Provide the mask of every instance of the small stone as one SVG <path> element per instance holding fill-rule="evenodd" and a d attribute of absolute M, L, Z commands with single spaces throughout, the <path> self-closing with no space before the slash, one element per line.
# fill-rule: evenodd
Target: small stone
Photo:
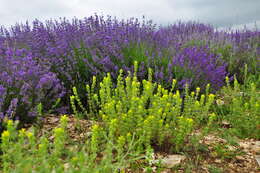
<path fill-rule="evenodd" d="M 255 158 L 257 162 L 259 167 L 260 167 L 260 155 L 256 155 Z"/>
<path fill-rule="evenodd" d="M 161 160 L 162 166 L 170 169 L 171 168 L 175 167 L 175 166 L 180 164 L 183 160 L 185 160 L 186 157 L 182 155 L 169 155 L 167 156 Z"/>
<path fill-rule="evenodd" d="M 215 162 L 216 163 L 220 163 L 223 162 L 219 159 L 216 159 Z"/>
<path fill-rule="evenodd" d="M 64 169 L 67 170 L 68 170 L 70 166 L 69 163 L 65 163 L 64 165 Z"/>
<path fill-rule="evenodd" d="M 241 156 L 236 156 L 236 159 L 239 160 L 244 160 L 246 159 Z"/>
<path fill-rule="evenodd" d="M 221 124 L 221 127 L 224 128 L 231 128 L 231 124 L 227 121 L 223 120 Z"/>
<path fill-rule="evenodd" d="M 256 153 L 259 153 L 260 151 L 260 141 L 257 141 L 253 143 L 252 147 L 252 151 Z"/>

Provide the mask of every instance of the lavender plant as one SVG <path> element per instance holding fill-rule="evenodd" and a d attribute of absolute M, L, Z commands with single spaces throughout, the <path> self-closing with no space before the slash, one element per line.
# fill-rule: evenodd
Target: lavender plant
<path fill-rule="evenodd" d="M 120 21 L 115 18 L 109 17 L 105 19 L 103 16 L 92 16 L 83 20 L 73 19 L 71 22 L 65 19 L 58 21 L 50 21 L 43 23 L 37 20 L 33 22 L 32 29 L 29 24 L 13 26 L 10 31 L 3 29 L 2 33 L 5 37 L 3 47 L 12 47 L 25 48 L 32 53 L 32 55 L 50 66 L 50 70 L 56 73 L 59 78 L 65 85 L 69 93 L 73 85 L 81 89 L 81 82 L 88 83 L 92 75 L 101 75 L 101 80 L 105 72 L 110 72 L 113 78 L 116 79 L 118 69 L 122 69 L 126 72 L 130 70 L 133 72 L 133 63 L 135 60 L 144 64 L 138 75 L 142 78 L 147 77 L 147 68 L 150 67 L 155 71 L 157 81 L 165 81 L 168 85 L 171 81 L 167 75 L 161 73 L 168 73 L 167 68 L 172 57 L 178 54 L 182 44 L 193 37 L 186 33 L 190 32 L 192 36 L 199 32 L 203 33 L 208 32 L 212 33 L 214 29 L 205 25 L 193 23 L 175 25 L 168 28 L 162 28 L 156 29 L 155 25 L 148 21 L 139 22 L 137 19 L 130 19 L 126 21 Z M 189 58 L 193 56 L 192 53 Z"/>
<path fill-rule="evenodd" d="M 184 89 L 187 82 L 193 90 L 199 85 L 202 91 L 209 82 L 212 86 L 212 90 L 218 90 L 224 83 L 224 76 L 228 75 L 232 76 L 236 75 L 239 81 L 244 80 L 241 76 L 243 64 L 248 64 L 248 68 L 251 74 L 259 75 L 259 71 L 257 67 L 259 66 L 259 31 L 224 32 L 215 30 L 212 26 L 193 22 L 181 22 L 165 27 L 158 27 L 151 22 L 146 20 L 140 21 L 133 18 L 126 20 L 119 20 L 110 16 L 107 17 L 95 15 L 82 19 L 75 18 L 70 21 L 64 18 L 57 20 L 49 20 L 44 23 L 36 19 L 31 26 L 27 23 L 13 26 L 8 29 L 1 27 L 0 32 L 0 51 L 4 56 L 9 49 L 18 49 L 22 48 L 29 52 L 35 61 L 40 63 L 46 70 L 56 75 L 66 89 L 66 94 L 62 104 L 69 104 L 69 97 L 72 93 L 72 87 L 76 87 L 80 98 L 84 98 L 84 85 L 90 83 L 94 74 L 99 82 L 108 71 L 111 75 L 112 79 L 115 84 L 119 69 L 123 69 L 125 74 L 129 71 L 134 72 L 134 61 L 138 61 L 140 67 L 137 73 L 137 77 L 142 80 L 148 76 L 148 68 L 152 68 L 155 76 L 153 80 L 162 84 L 162 86 L 169 89 L 173 78 L 178 79 L 178 89 Z"/>
<path fill-rule="evenodd" d="M 0 108 L 1 122 L 4 118 L 13 119 L 18 119 L 22 121 L 27 121 L 36 117 L 37 115 L 37 105 L 42 104 L 45 111 L 51 109 L 56 100 L 60 98 L 64 95 L 64 89 L 60 81 L 54 73 L 50 72 L 48 68 L 39 64 L 38 62 L 33 59 L 31 54 L 26 51 L 22 49 L 17 50 L 9 49 L 6 54 L 0 56 L 0 91 L 1 95 L 0 104 Z"/>

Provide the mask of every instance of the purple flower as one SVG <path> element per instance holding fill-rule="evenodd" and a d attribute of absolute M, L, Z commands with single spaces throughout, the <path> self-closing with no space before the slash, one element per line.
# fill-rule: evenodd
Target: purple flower
<path fill-rule="evenodd" d="M 0 112 L 2 116 L 6 116 L 14 119 L 18 118 L 22 121 L 26 120 L 28 115 L 33 113 L 36 107 L 39 103 L 43 104 L 46 110 L 50 109 L 52 105 L 56 100 L 64 95 L 64 89 L 60 81 L 55 74 L 49 71 L 49 68 L 44 67 L 44 65 L 39 63 L 31 57 L 30 53 L 26 54 L 26 50 L 15 50 L 7 49 L 7 54 L 0 57 L 0 96 Z M 10 103 L 8 101 L 11 99 Z"/>

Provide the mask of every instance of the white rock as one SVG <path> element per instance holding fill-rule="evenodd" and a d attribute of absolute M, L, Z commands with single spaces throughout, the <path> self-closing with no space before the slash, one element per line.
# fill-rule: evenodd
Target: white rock
<path fill-rule="evenodd" d="M 255 158 L 257 162 L 259 167 L 260 167 L 260 155 L 256 155 Z"/>
<path fill-rule="evenodd" d="M 254 142 L 252 146 L 251 145 L 253 152 L 259 153 L 260 151 L 260 141 L 255 141 L 257 142 Z"/>
<path fill-rule="evenodd" d="M 175 167 L 175 166 L 180 164 L 186 157 L 182 155 L 169 155 L 167 156 L 161 160 L 162 166 L 167 168 L 171 168 Z"/>

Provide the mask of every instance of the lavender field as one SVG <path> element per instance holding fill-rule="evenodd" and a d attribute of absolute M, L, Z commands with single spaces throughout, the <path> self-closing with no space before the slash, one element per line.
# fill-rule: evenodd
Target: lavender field
<path fill-rule="evenodd" d="M 18 24 L 10 28 L 0 27 L 0 126 L 2 135 L 1 148 L 1 168 L 3 172 L 154 172 L 204 172 L 226 172 L 242 170 L 236 163 L 242 156 L 241 166 L 252 172 L 258 172 L 257 159 L 260 149 L 248 152 L 241 149 L 240 142 L 259 142 L 260 138 L 260 30 L 220 31 L 209 25 L 195 22 L 180 22 L 167 26 L 158 26 L 151 21 L 134 19 L 118 20 L 112 17 L 91 16 L 86 18 L 69 20 L 63 19 L 43 22 L 36 20 L 31 24 Z M 184 156 L 182 162 L 170 167 L 164 157 L 174 155 Z M 206 141 L 212 136 L 213 142 Z"/>

